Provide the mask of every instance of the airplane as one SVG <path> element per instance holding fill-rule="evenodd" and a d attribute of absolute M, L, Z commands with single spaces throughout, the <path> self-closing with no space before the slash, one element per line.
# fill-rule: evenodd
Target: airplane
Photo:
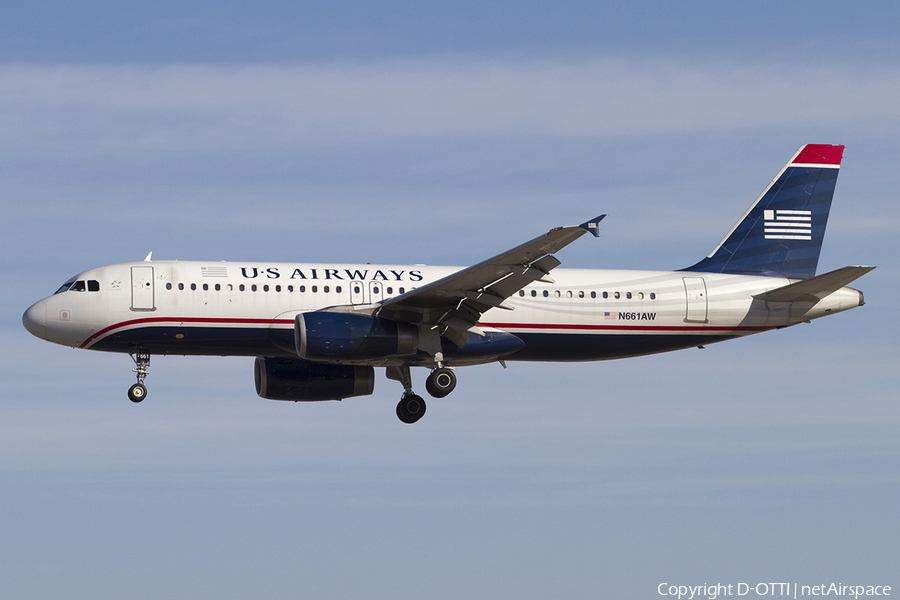
<path fill-rule="evenodd" d="M 577 226 L 560 227 L 470 267 L 408 265 L 193 262 L 146 260 L 94 268 L 70 278 L 52 295 L 35 303 L 22 315 L 25 328 L 40 339 L 76 348 L 130 354 L 137 379 L 127 395 L 136 404 L 147 396 L 146 381 L 151 355 L 235 355 L 253 357 L 256 393 L 266 399 L 293 401 L 335 400 L 373 394 L 376 366 L 405 390 L 395 412 L 403 423 L 415 423 L 426 411 L 426 401 L 413 391 L 411 366 L 430 369 L 424 388 L 435 398 L 445 397 L 457 386 L 456 367 L 506 361 L 594 361 L 638 356 L 695 347 L 794 325 L 864 305 L 863 293 L 847 285 L 876 267 L 851 265 L 817 276 L 816 270 L 844 145 L 807 144 L 797 152 L 708 256 L 691 266 L 675 271 L 565 269 L 554 255 L 587 232 L 597 237 L 603 214 Z"/>

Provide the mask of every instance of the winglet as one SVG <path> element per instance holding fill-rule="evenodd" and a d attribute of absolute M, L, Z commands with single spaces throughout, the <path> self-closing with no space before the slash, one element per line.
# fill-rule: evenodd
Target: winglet
<path fill-rule="evenodd" d="M 599 237 L 599 223 L 605 218 L 606 214 L 603 214 L 591 220 L 580 225 L 580 227 L 586 230 L 591 233 L 595 237 Z"/>

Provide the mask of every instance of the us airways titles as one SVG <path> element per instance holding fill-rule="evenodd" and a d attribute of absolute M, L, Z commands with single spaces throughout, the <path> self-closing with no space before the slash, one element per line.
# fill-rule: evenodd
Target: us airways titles
<path fill-rule="evenodd" d="M 311 268 L 304 270 L 295 267 L 291 274 L 281 273 L 277 267 L 264 268 L 252 267 L 241 267 L 241 273 L 244 278 L 253 279 L 259 277 L 264 277 L 271 279 L 329 280 L 350 281 L 407 281 L 416 282 L 424 280 L 420 270 L 407 270 L 380 269 L 372 270 L 325 268 Z"/>

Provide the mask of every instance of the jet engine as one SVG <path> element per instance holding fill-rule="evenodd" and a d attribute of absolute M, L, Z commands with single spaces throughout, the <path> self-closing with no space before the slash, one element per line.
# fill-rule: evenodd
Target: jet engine
<path fill-rule="evenodd" d="M 295 319 L 294 340 L 296 353 L 300 358 L 316 362 L 330 363 L 377 361 L 387 358 L 415 356 L 419 350 L 419 328 L 411 324 L 359 314 L 323 311 L 298 314 Z M 525 344 L 519 337 L 500 330 L 485 328 L 482 335 L 471 335 L 462 349 L 446 339 L 441 338 L 441 350 L 445 358 L 453 361 L 457 365 L 489 362 L 521 350 Z"/>
<path fill-rule="evenodd" d="M 320 311 L 297 314 L 295 321 L 295 351 L 300 358 L 316 361 L 368 360 L 399 356 L 407 356 L 416 354 L 419 340 L 417 327 L 410 324 L 358 314 Z"/>
<path fill-rule="evenodd" d="M 356 396 L 371 395 L 374 390 L 374 369 L 370 367 L 322 364 L 287 358 L 257 357 L 254 370 L 256 390 L 259 396 L 267 399 L 297 401 L 313 401 L 336 400 Z"/>

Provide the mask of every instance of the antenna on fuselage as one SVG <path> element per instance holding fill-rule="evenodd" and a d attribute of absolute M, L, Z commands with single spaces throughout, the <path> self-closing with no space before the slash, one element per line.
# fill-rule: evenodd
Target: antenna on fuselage
<path fill-rule="evenodd" d="M 151 262 L 152 252 L 152 250 L 146 257 L 144 260 L 144 262 Z"/>

